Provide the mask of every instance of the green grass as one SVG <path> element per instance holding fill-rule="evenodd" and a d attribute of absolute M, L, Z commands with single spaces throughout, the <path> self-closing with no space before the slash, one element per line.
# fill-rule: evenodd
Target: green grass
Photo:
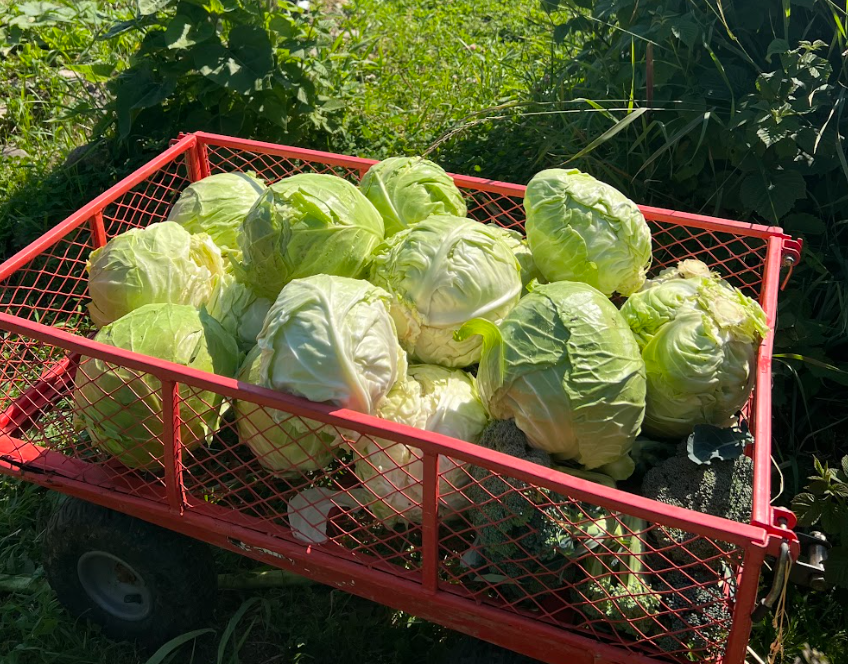
<path fill-rule="evenodd" d="M 347 3 L 334 4 L 331 14 L 353 51 L 362 58 L 358 73 L 361 84 L 350 100 L 349 135 L 348 151 L 364 156 L 379 158 L 401 154 L 420 154 L 443 135 L 484 111 L 521 98 L 528 69 L 544 57 L 549 46 L 550 24 L 535 0 L 457 0 L 448 3 L 435 0 L 395 0 L 389 3 L 370 0 L 352 0 Z"/>
<path fill-rule="evenodd" d="M 86 1 L 58 0 L 40 8 L 36 4 L 5 0 L 0 28 L 0 148 L 5 148 L 6 156 L 0 160 L 0 255 L 5 255 L 56 223 L 110 183 L 121 166 L 105 163 L 104 155 L 94 150 L 79 150 L 72 158 L 77 165 L 59 169 L 74 150 L 98 138 L 89 136 L 105 100 L 105 89 L 85 67 L 124 61 L 135 48 L 136 40 L 131 37 L 120 37 L 107 43 L 97 38 L 113 23 L 128 16 L 127 10 L 111 4 Z M 97 157 L 97 163 L 91 164 L 91 156 Z"/>

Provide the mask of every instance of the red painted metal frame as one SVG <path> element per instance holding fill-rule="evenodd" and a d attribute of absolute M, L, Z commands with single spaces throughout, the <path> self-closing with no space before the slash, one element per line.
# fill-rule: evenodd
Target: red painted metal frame
<path fill-rule="evenodd" d="M 528 617 L 480 604 L 469 597 L 439 590 L 438 492 L 437 471 L 439 454 L 475 464 L 610 510 L 626 508 L 628 514 L 734 544 L 744 551 L 743 572 L 735 606 L 733 631 L 723 662 L 733 664 L 743 662 L 760 567 L 765 555 L 776 555 L 780 542 L 788 540 L 797 556 L 792 515 L 770 507 L 771 331 L 760 346 L 756 389 L 754 511 L 751 524 L 742 524 L 673 507 L 557 472 L 464 442 L 348 410 L 319 405 L 273 391 L 101 344 L 91 339 L 0 312 L 0 329 L 67 350 L 75 354 L 47 370 L 40 381 L 0 415 L 0 471 L 145 519 L 208 542 L 278 566 L 513 649 L 546 662 L 644 664 L 655 660 Z M 386 568 L 342 558 L 282 536 L 268 536 L 266 523 L 259 532 L 244 515 L 220 513 L 223 508 L 192 504 L 182 487 L 178 384 L 184 384 L 419 448 L 424 453 L 423 552 L 420 584 Z M 165 423 L 165 487 L 133 486 L 133 496 L 110 488 L 133 480 L 111 475 L 108 470 L 39 447 L 18 438 L 35 414 L 59 399 L 72 383 L 73 367 L 81 354 L 153 375 L 161 381 Z M 114 200 L 183 155 L 192 181 L 210 173 L 206 146 L 248 151 L 348 168 L 364 173 L 375 161 L 204 133 L 183 135 L 169 149 L 75 213 L 0 266 L 1 282 L 88 221 L 95 247 L 107 241 L 102 212 Z M 779 229 L 642 206 L 647 219 L 760 238 L 767 242 L 761 300 L 773 329 L 781 266 L 786 255 L 796 259 L 800 246 Z M 459 187 L 523 198 L 524 186 L 458 175 L 454 178 Z"/>

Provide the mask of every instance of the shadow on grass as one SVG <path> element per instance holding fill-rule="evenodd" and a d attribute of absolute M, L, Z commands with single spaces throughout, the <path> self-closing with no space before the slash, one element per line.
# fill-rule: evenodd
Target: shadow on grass
<path fill-rule="evenodd" d="M 31 177 L 25 179 L 0 206 L 0 260 L 4 260 L 34 240 L 148 160 L 166 145 L 165 141 L 156 149 L 139 150 L 131 154 L 110 144 L 104 140 L 96 140 L 72 151 L 64 162 L 43 175 L 34 170 Z M 21 160 L 19 168 L 26 169 L 28 165 Z"/>

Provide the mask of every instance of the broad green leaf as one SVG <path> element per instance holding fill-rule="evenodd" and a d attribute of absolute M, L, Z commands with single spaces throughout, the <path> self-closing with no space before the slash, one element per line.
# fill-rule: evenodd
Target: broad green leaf
<path fill-rule="evenodd" d="M 776 38 L 768 46 L 765 57 L 767 62 L 771 63 L 771 55 L 783 53 L 790 50 L 790 44 L 784 39 L 780 38 Z"/>
<path fill-rule="evenodd" d="M 710 425 L 695 425 L 693 433 L 687 438 L 687 453 L 690 460 L 697 464 L 710 465 L 712 460 L 730 460 L 735 459 L 742 455 L 746 446 L 754 440 L 748 431 L 744 431 L 738 428 L 721 428 Z"/>
<path fill-rule="evenodd" d="M 346 107 L 346 104 L 342 101 L 338 99 L 331 99 L 333 98 L 325 100 L 321 105 L 322 110 L 329 112 L 333 111 L 340 110 Z"/>
<path fill-rule="evenodd" d="M 787 216 L 783 221 L 783 226 L 785 230 L 810 235 L 820 235 L 824 233 L 827 227 L 824 221 L 820 218 L 814 215 L 807 213 L 795 213 Z"/>
<path fill-rule="evenodd" d="M 812 493 L 801 493 L 794 497 L 791 504 L 792 510 L 796 515 L 799 526 L 812 526 L 821 518 L 822 504 Z"/>
<path fill-rule="evenodd" d="M 279 14 L 272 17 L 269 22 L 269 29 L 274 33 L 278 35 L 283 39 L 292 39 L 298 34 L 298 28 L 294 18 L 291 17 L 284 14 Z"/>
<path fill-rule="evenodd" d="M 116 112 L 120 138 L 126 138 L 129 134 L 132 122 L 133 111 L 153 106 L 158 104 L 171 95 L 176 87 L 177 78 L 162 78 L 160 74 L 153 74 L 147 66 L 125 72 L 119 77 L 116 95 Z"/>
<path fill-rule="evenodd" d="M 848 588 L 848 547 L 842 546 L 834 547 L 828 552 L 828 556 L 825 562 L 825 574 L 826 578 L 829 582 L 842 588 Z"/>
<path fill-rule="evenodd" d="M 848 454 L 841 459 L 841 468 L 843 473 L 847 478 L 848 476 Z"/>
<path fill-rule="evenodd" d="M 170 6 L 175 0 L 138 0 L 138 13 L 143 16 L 155 14 L 160 11 Z"/>
<path fill-rule="evenodd" d="M 697 23 L 688 18 L 684 17 L 673 22 L 671 26 L 671 31 L 674 36 L 690 48 L 695 46 L 700 35 L 700 28 Z"/>
<path fill-rule="evenodd" d="M 79 73 L 87 82 L 97 83 L 109 80 L 115 69 L 116 63 L 93 63 L 89 64 L 72 64 L 67 66 L 69 70 Z"/>
<path fill-rule="evenodd" d="M 168 49 L 186 49 L 210 38 L 214 33 L 214 26 L 208 21 L 203 21 L 197 22 L 183 15 L 179 14 L 171 20 L 166 29 L 164 38 Z"/>
<path fill-rule="evenodd" d="M 192 48 L 195 64 L 202 75 L 222 86 L 242 94 L 250 93 L 261 89 L 265 77 L 269 75 L 273 68 L 273 58 L 272 47 L 266 32 L 260 28 L 253 26 L 240 25 L 231 30 L 228 47 L 216 41 L 206 42 Z"/>
<path fill-rule="evenodd" d="M 560 4 L 560 0 L 541 0 L 541 6 L 543 10 L 549 13 L 557 10 Z"/>
<path fill-rule="evenodd" d="M 806 198 L 806 184 L 802 175 L 797 171 L 754 172 L 742 182 L 740 189 L 741 202 L 748 208 L 755 211 L 764 218 L 774 223 L 779 222 L 781 218 L 789 212 L 797 200 Z"/>
<path fill-rule="evenodd" d="M 842 527 L 844 506 L 842 510 L 837 502 L 826 502 L 822 507 L 820 523 L 823 529 L 828 535 L 837 535 Z"/>

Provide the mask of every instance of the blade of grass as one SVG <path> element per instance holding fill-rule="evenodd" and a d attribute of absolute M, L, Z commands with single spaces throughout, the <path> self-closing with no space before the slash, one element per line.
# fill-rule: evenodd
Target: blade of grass
<path fill-rule="evenodd" d="M 217 659 L 217 664 L 223 664 L 227 646 L 238 624 L 250 608 L 261 600 L 257 595 L 248 599 L 244 602 L 230 619 L 219 643 Z"/>
<path fill-rule="evenodd" d="M 647 112 L 648 108 L 642 107 L 625 116 L 609 129 L 592 141 L 584 148 L 564 163 L 569 163 L 582 157 L 588 154 L 605 142 L 616 135 Z"/>
<path fill-rule="evenodd" d="M 637 176 L 663 154 L 680 141 L 680 139 L 687 135 L 700 124 L 702 124 L 701 141 L 706 130 L 706 126 L 711 116 L 711 112 L 707 111 L 700 118 L 696 118 L 689 122 L 671 137 L 661 148 L 656 151 L 646 160 L 642 164 L 633 177 Z"/>
<path fill-rule="evenodd" d="M 214 632 L 213 628 L 204 628 L 182 634 L 172 639 L 159 648 L 144 664 L 162 664 L 168 656 L 174 653 L 185 644 L 203 635 Z"/>

